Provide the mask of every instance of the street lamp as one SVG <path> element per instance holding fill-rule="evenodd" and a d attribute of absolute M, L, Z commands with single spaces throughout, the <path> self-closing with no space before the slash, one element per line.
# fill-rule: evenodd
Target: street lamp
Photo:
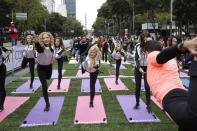
<path fill-rule="evenodd" d="M 171 0 L 170 7 L 170 35 L 172 35 L 172 21 L 173 9 L 173 0 Z"/>
<path fill-rule="evenodd" d="M 134 1 L 133 3 L 133 13 L 132 24 L 133 36 L 135 33 L 135 14 L 134 5 Z"/>

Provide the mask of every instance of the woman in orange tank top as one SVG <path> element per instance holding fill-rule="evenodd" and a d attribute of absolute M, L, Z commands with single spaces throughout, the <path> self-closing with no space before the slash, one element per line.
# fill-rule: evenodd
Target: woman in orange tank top
<path fill-rule="evenodd" d="M 144 49 L 149 53 L 147 60 L 148 63 L 147 68 L 147 79 L 151 90 L 154 97 L 158 100 L 165 110 L 170 116 L 178 125 L 180 131 L 197 131 L 197 37 L 193 39 L 180 44 L 174 45 L 165 49 L 161 51 L 160 43 L 156 41 L 149 41 Z M 180 80 L 178 73 L 178 68 L 176 64 L 172 59 L 178 55 L 185 52 L 186 50 L 191 52 L 194 56 L 194 60 L 193 60 L 189 71 L 190 79 L 189 90 L 186 90 L 183 86 Z"/>

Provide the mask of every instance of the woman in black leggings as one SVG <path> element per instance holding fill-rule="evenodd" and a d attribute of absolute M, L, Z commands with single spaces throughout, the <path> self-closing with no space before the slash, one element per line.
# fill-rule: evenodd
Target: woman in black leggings
<path fill-rule="evenodd" d="M 51 48 L 54 42 L 54 39 L 50 32 L 42 32 L 39 36 L 39 44 L 37 41 L 35 44 L 36 49 L 38 53 L 37 61 L 38 60 L 37 70 L 40 81 L 42 85 L 42 90 L 44 98 L 46 105 L 44 109 L 46 112 L 50 110 L 50 105 L 48 95 L 48 87 L 47 80 L 51 78 L 52 72 L 53 54 L 53 49 Z"/>
<path fill-rule="evenodd" d="M 146 44 L 147 39 L 150 39 L 150 35 L 147 33 L 142 33 L 140 36 L 140 43 L 138 43 L 135 47 L 135 68 L 134 73 L 136 85 L 135 94 L 136 99 L 136 103 L 134 107 L 134 109 L 138 109 L 140 105 L 140 99 L 141 85 L 142 75 L 144 79 L 145 92 L 146 98 L 146 106 L 147 110 L 150 114 L 151 110 L 150 105 L 150 88 L 147 82 L 147 76 L 146 72 L 147 68 L 147 54 L 144 49 L 144 47 Z"/>
<path fill-rule="evenodd" d="M 31 35 L 27 35 L 26 38 L 26 45 L 25 49 L 23 53 L 23 56 L 27 59 L 27 63 L 29 63 L 29 68 L 31 76 L 30 88 L 33 88 L 34 74 L 35 63 L 35 59 L 36 53 L 33 41 L 33 37 Z"/>
<path fill-rule="evenodd" d="M 8 51 L 8 49 L 4 48 L 6 47 L 0 46 L 0 111 L 1 113 L 4 109 L 4 103 L 6 95 L 5 85 L 6 73 L 6 67 L 4 63 L 2 62 L 4 62 L 4 58 L 3 53 Z"/>
<path fill-rule="evenodd" d="M 117 43 L 115 48 L 112 54 L 112 58 L 116 60 L 116 78 L 115 83 L 118 84 L 119 72 L 120 67 L 121 65 L 121 61 L 122 61 L 121 57 L 124 56 L 124 62 L 126 59 L 125 54 L 121 45 L 121 43 Z"/>
<path fill-rule="evenodd" d="M 100 61 L 101 57 L 101 53 L 97 45 L 94 45 L 90 47 L 88 51 L 88 55 L 85 60 L 82 64 L 83 68 L 88 72 L 90 73 L 90 100 L 89 107 L 92 107 L 90 108 L 94 107 L 93 102 L 95 94 L 95 86 L 97 78 L 99 71 Z"/>
<path fill-rule="evenodd" d="M 58 65 L 58 82 L 57 89 L 60 89 L 60 87 L 62 76 L 62 71 L 64 59 L 64 47 L 62 38 L 58 37 L 56 37 L 54 41 L 55 42 L 54 45 L 54 56 L 57 61 Z"/>
<path fill-rule="evenodd" d="M 108 52 L 108 45 L 109 47 L 107 38 L 105 38 L 105 41 L 103 43 L 102 54 L 102 58 L 103 62 L 107 62 Z"/>
<path fill-rule="evenodd" d="M 150 41 L 147 43 L 146 50 L 148 52 L 147 64 L 148 62 L 147 71 L 147 79 L 151 90 L 153 95 L 156 99 L 163 107 L 164 109 L 170 116 L 179 126 L 179 131 L 197 131 L 197 36 L 195 39 L 189 40 L 177 45 L 173 45 L 161 51 L 161 47 L 159 42 L 155 41 Z M 191 64 L 189 71 L 190 79 L 189 90 L 185 89 L 181 80 L 179 76 L 177 63 L 175 57 L 180 54 L 185 52 L 186 50 L 190 51 L 193 55 L 194 59 Z"/>

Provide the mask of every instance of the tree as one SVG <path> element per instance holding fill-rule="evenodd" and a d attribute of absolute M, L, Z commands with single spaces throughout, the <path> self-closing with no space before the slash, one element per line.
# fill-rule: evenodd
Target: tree
<path fill-rule="evenodd" d="M 63 34 L 67 37 L 75 36 L 79 36 L 84 34 L 83 29 L 83 27 L 80 22 L 79 22 L 73 18 L 71 17 L 67 17 L 63 24 L 62 29 L 63 27 Z"/>
<path fill-rule="evenodd" d="M 112 18 L 113 14 L 112 11 L 112 7 L 110 6 L 109 5 L 106 1 L 101 7 L 102 8 L 98 9 L 98 13 L 97 17 L 101 17 L 108 18 L 108 19 Z"/>
<path fill-rule="evenodd" d="M 44 31 L 44 20 L 49 14 L 47 10 L 40 2 L 40 0 L 19 0 L 15 1 L 11 0 L 6 0 L 11 6 L 12 4 L 12 9 L 10 9 L 14 14 L 17 13 L 27 13 L 27 20 L 25 21 L 19 21 L 15 19 L 14 20 L 19 31 L 24 31 L 28 29 L 32 29 L 38 31 L 38 32 L 43 31 Z M 11 12 L 10 10 L 9 12 Z M 15 15 L 14 16 L 15 18 Z"/>
<path fill-rule="evenodd" d="M 92 27 L 93 27 L 94 31 L 93 33 L 98 36 L 100 35 L 104 35 L 107 34 L 106 29 L 106 22 L 105 24 L 106 19 L 102 17 L 97 17 L 96 21 L 95 22 Z"/>
<path fill-rule="evenodd" d="M 175 0 L 174 5 L 174 10 L 175 20 L 177 21 L 179 29 L 179 34 L 181 34 L 183 25 L 185 28 L 186 26 L 185 31 L 186 29 L 186 34 L 190 34 L 189 25 L 194 24 L 192 25 L 196 25 L 197 23 L 196 17 L 196 13 L 197 9 L 196 10 L 197 1 L 195 0 Z M 197 30 L 195 27 L 195 32 L 197 32 Z"/>
<path fill-rule="evenodd" d="M 46 31 L 48 31 L 52 33 L 52 34 L 56 33 L 61 34 L 63 32 L 63 28 L 62 26 L 66 20 L 66 17 L 62 16 L 58 13 L 53 13 L 51 14 L 45 19 L 46 21 L 45 25 L 46 23 Z"/>
<path fill-rule="evenodd" d="M 5 26 L 8 25 L 11 20 L 11 14 L 10 16 L 11 12 L 12 5 L 9 1 L 5 0 L 1 0 L 0 3 L 0 22 L 1 26 Z"/>

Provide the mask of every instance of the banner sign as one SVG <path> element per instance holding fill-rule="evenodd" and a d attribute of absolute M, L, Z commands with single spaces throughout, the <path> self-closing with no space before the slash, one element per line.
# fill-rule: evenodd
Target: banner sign
<path fill-rule="evenodd" d="M 11 50 L 13 51 L 9 54 L 7 55 L 6 55 L 4 63 L 5 63 L 6 67 L 8 72 L 12 71 L 12 69 L 17 69 L 21 67 L 22 60 L 23 58 L 23 54 L 22 54 L 24 50 L 25 46 L 21 45 L 22 46 L 17 46 L 13 47 L 13 50 L 12 47 L 5 47 Z"/>

